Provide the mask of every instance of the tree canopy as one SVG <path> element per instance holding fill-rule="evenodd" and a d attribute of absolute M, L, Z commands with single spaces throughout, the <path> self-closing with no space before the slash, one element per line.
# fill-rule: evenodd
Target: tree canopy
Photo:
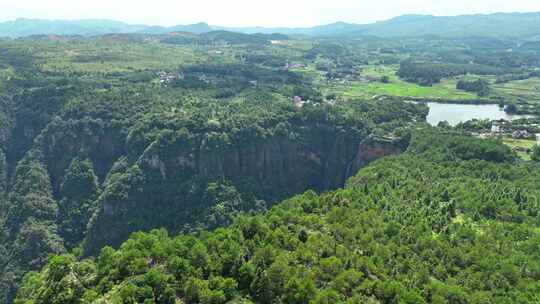
<path fill-rule="evenodd" d="M 478 146 L 485 146 L 487 151 L 505 151 L 501 144 L 425 129 L 414 134 L 411 147 L 407 153 L 377 161 L 350 179 L 345 189 L 318 195 L 310 191 L 279 204 L 263 215 L 238 217 L 230 227 L 192 235 L 169 236 L 164 230 L 134 234 L 117 250 L 107 247 L 95 258 L 77 261 L 71 254 L 52 257 L 43 271 L 27 275 L 15 303 L 82 303 L 94 301 L 133 303 L 174 303 L 179 300 L 188 303 L 377 303 L 472 303 L 495 302 L 534 303 L 540 293 L 540 268 L 537 249 L 540 243 L 538 232 L 538 184 L 540 180 L 538 166 L 531 164 L 514 164 L 511 152 L 500 152 L 507 156 L 487 159 L 477 152 Z M 428 147 L 434 140 L 450 145 L 458 138 L 466 142 L 455 151 Z"/>

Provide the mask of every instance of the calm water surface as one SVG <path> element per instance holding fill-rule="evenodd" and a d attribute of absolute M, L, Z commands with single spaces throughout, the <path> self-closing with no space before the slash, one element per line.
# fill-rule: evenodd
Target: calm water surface
<path fill-rule="evenodd" d="M 431 103 L 427 103 L 430 109 L 430 111 L 427 117 L 427 122 L 432 125 L 437 125 L 439 122 L 447 120 L 450 125 L 454 126 L 461 122 L 463 122 L 474 119 L 482 119 L 499 120 L 497 119 L 513 120 L 523 118 L 532 117 L 527 115 L 512 115 L 508 114 L 496 104 L 484 105 L 473 105 L 453 104 Z"/>

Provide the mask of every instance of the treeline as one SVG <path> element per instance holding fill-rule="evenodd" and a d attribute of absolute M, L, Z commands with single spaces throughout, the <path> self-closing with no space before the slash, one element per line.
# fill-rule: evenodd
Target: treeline
<path fill-rule="evenodd" d="M 540 77 L 540 71 L 533 71 L 531 72 L 521 73 L 504 75 L 498 76 L 495 82 L 496 83 L 498 84 L 510 82 L 510 81 L 523 80 L 535 77 Z"/>
<path fill-rule="evenodd" d="M 510 72 L 506 69 L 498 68 L 484 65 L 472 64 L 458 64 L 436 63 L 417 62 L 409 60 L 401 62 L 397 75 L 405 80 L 427 86 L 440 82 L 443 78 L 469 74 L 484 75 L 495 75 L 504 74 Z"/>
<path fill-rule="evenodd" d="M 199 34 L 184 33 L 182 32 L 165 35 L 147 36 L 151 38 L 156 38 L 162 43 L 178 45 L 205 45 L 210 46 L 225 43 L 233 45 L 245 45 L 262 46 L 269 45 L 272 40 L 289 40 L 288 36 L 279 34 L 248 34 L 226 31 L 212 31 Z"/>
<path fill-rule="evenodd" d="M 273 92 L 291 98 L 294 96 L 300 96 L 304 100 L 308 100 L 319 102 L 323 99 L 321 93 L 313 85 L 311 81 L 302 75 L 288 71 L 243 64 L 201 64 L 192 66 L 185 67 L 175 72 L 183 76 L 175 78 L 169 85 L 174 88 L 194 90 L 198 91 L 197 93 L 221 99 L 230 98 L 247 91 L 251 89 L 255 89 L 263 95 L 267 92 Z"/>
<path fill-rule="evenodd" d="M 285 57 L 269 54 L 246 54 L 245 57 L 239 55 L 238 57 L 241 58 L 245 58 L 246 63 L 253 64 L 259 64 L 271 67 L 278 68 L 283 68 L 288 63 L 288 59 Z"/>
<path fill-rule="evenodd" d="M 476 79 L 478 80 L 471 81 L 463 80 L 459 80 L 456 86 L 457 89 L 466 91 L 471 92 L 477 93 L 478 96 L 483 97 L 488 96 L 490 91 L 489 84 L 486 80 L 480 79 Z"/>
<path fill-rule="evenodd" d="M 164 230 L 135 234 L 117 250 L 107 247 L 95 258 L 78 260 L 72 255 L 53 256 L 42 271 L 27 275 L 15 303 L 77 303 L 98 302 L 147 303 L 481 303 L 537 303 L 540 292 L 540 265 L 537 249 L 540 243 L 537 231 L 540 193 L 537 188 L 540 178 L 538 167 L 531 164 L 515 164 L 513 154 L 496 141 L 486 141 L 426 129 L 414 134 L 410 153 L 382 160 L 364 169 L 349 181 L 347 188 L 321 195 L 309 192 L 286 201 L 262 216 L 238 217 L 230 227 L 192 235 L 168 236 Z M 460 141 L 461 147 L 449 150 L 435 146 L 433 141 L 449 147 Z M 485 156 L 487 151 L 501 151 L 498 157 Z"/>

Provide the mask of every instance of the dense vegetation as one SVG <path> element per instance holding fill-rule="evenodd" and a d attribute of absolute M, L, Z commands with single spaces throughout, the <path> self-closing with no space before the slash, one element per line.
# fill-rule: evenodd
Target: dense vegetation
<path fill-rule="evenodd" d="M 403 61 L 397 74 L 397 75 L 409 81 L 415 82 L 424 85 L 432 85 L 441 81 L 442 78 L 470 74 L 484 75 L 501 74 L 506 72 L 498 68 L 494 67 L 475 64 L 459 64 L 437 63 L 428 63 L 408 61 Z"/>
<path fill-rule="evenodd" d="M 474 81 L 459 80 L 456 86 L 457 89 L 476 93 L 481 97 L 489 95 L 489 85 L 486 81 L 482 79 L 479 79 Z"/>
<path fill-rule="evenodd" d="M 531 156 L 534 161 L 540 162 L 540 145 L 536 145 L 533 149 L 532 156 Z"/>
<path fill-rule="evenodd" d="M 538 165 L 514 164 L 515 157 L 508 148 L 495 141 L 486 141 L 428 130 L 416 132 L 408 152 L 400 156 L 387 158 L 361 170 L 348 184 L 345 189 L 320 195 L 310 192 L 295 197 L 275 207 L 264 215 L 238 218 L 231 227 L 192 236 L 169 237 L 164 230 L 135 234 L 116 251 L 106 246 L 95 259 L 76 260 L 72 254 L 52 257 L 42 272 L 27 275 L 15 303 L 85 303 L 93 301 L 119 303 L 220 303 L 360 303 L 533 303 L 538 301 L 540 293 L 539 234 L 538 185 L 540 181 Z"/>
<path fill-rule="evenodd" d="M 223 43 L 235 43 L 235 54 L 222 54 L 198 50 L 195 46 L 171 46 L 159 36 L 151 37 L 157 40 L 144 46 L 135 34 L 91 38 L 36 38 L 2 42 L 3 85 L 7 96 L 1 98 L 0 200 L 0 297 L 5 303 L 12 298 L 23 275 L 42 266 L 50 253 L 76 252 L 84 255 L 95 254 L 105 245 L 118 245 L 133 232 L 163 227 L 172 233 L 191 232 L 224 226 L 240 213 L 259 213 L 276 202 L 308 189 L 319 191 L 338 188 L 361 167 L 380 157 L 401 152 L 407 146 L 407 139 L 398 139 L 402 129 L 413 122 L 423 120 L 426 114 L 426 107 L 394 101 L 380 103 L 370 100 L 357 100 L 333 105 L 324 100 L 321 93 L 305 75 L 262 64 L 245 63 L 244 55 L 254 49 L 275 48 L 262 38 L 242 40 L 248 35 L 231 35 L 225 32 L 207 34 L 196 39 L 213 40 L 212 48 Z M 311 101 L 301 107 L 290 100 L 295 96 Z M 72 54 L 59 58 L 59 53 Z"/>
<path fill-rule="evenodd" d="M 411 144 L 410 130 L 424 125 L 428 107 L 410 100 L 496 103 L 518 113 L 540 113 L 540 79 L 538 74 L 540 51 L 536 44 L 513 38 L 469 38 L 413 37 L 390 40 L 376 37 L 315 39 L 274 34 L 246 34 L 204 30 L 204 23 L 190 28 L 201 33 L 147 33 L 111 34 L 93 37 L 69 36 L 43 36 L 0 40 L 0 303 L 12 303 L 24 274 L 50 264 L 42 272 L 29 275 L 17 301 L 76 303 L 98 299 L 103 301 L 164 302 L 181 299 L 186 302 L 220 303 L 227 300 L 289 302 L 436 302 L 469 303 L 484 297 L 491 302 L 534 302 L 538 265 L 530 263 L 535 235 L 537 167 L 530 160 L 538 158 L 531 135 L 539 133 L 537 117 L 507 122 L 485 120 L 465 122 L 454 128 L 442 123 L 445 132 L 464 132 L 503 137 L 505 143 L 434 131 L 414 134 Z M 343 187 L 348 178 L 377 159 L 402 153 L 408 148 L 407 154 L 383 160 L 362 171 L 344 190 L 316 195 Z M 308 190 L 314 191 L 286 202 L 258 217 L 274 204 Z M 493 251 L 503 257 L 504 265 L 491 262 Z M 527 139 L 508 141 L 513 132 Z M 494 126 L 500 126 L 500 134 L 491 134 Z M 489 86 L 489 97 L 481 89 Z"/>
<path fill-rule="evenodd" d="M 126 238 L 130 232 L 166 226 L 171 232 L 190 231 L 203 227 L 212 228 L 228 223 L 233 214 L 260 210 L 279 199 L 306 189 L 325 189 L 339 187 L 353 170 L 363 165 L 362 160 L 350 161 L 361 157 L 361 144 L 375 129 L 375 122 L 383 132 L 386 124 L 391 128 L 396 119 L 409 119 L 417 110 L 410 106 L 411 113 L 397 109 L 403 105 L 398 102 L 386 109 L 369 102 L 359 102 L 348 107 L 308 106 L 298 109 L 281 102 L 218 102 L 190 100 L 192 106 L 184 104 L 181 111 L 170 112 L 171 103 L 166 110 L 156 105 L 134 123 L 116 120 L 90 110 L 82 115 L 68 112 L 49 123 L 16 167 L 5 216 L 5 254 L 4 283 L 10 285 L 17 276 L 42 264 L 48 253 L 71 249 L 85 238 L 84 251 L 91 253 L 108 244 L 117 244 Z M 106 107 L 106 113 L 122 114 Z M 73 110 L 79 111 L 84 108 L 78 105 Z"/>

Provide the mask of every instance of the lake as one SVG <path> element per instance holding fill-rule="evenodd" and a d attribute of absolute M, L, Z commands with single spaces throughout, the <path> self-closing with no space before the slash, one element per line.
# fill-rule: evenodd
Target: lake
<path fill-rule="evenodd" d="M 504 119 L 509 121 L 512 120 L 531 117 L 530 115 L 512 115 L 508 114 L 496 104 L 480 105 L 456 104 L 448 104 L 428 102 L 427 104 L 430 110 L 427 119 L 428 123 L 435 126 L 440 122 L 446 120 L 450 125 L 454 126 L 461 122 L 468 121 L 474 119 L 486 119 L 495 120 Z"/>

